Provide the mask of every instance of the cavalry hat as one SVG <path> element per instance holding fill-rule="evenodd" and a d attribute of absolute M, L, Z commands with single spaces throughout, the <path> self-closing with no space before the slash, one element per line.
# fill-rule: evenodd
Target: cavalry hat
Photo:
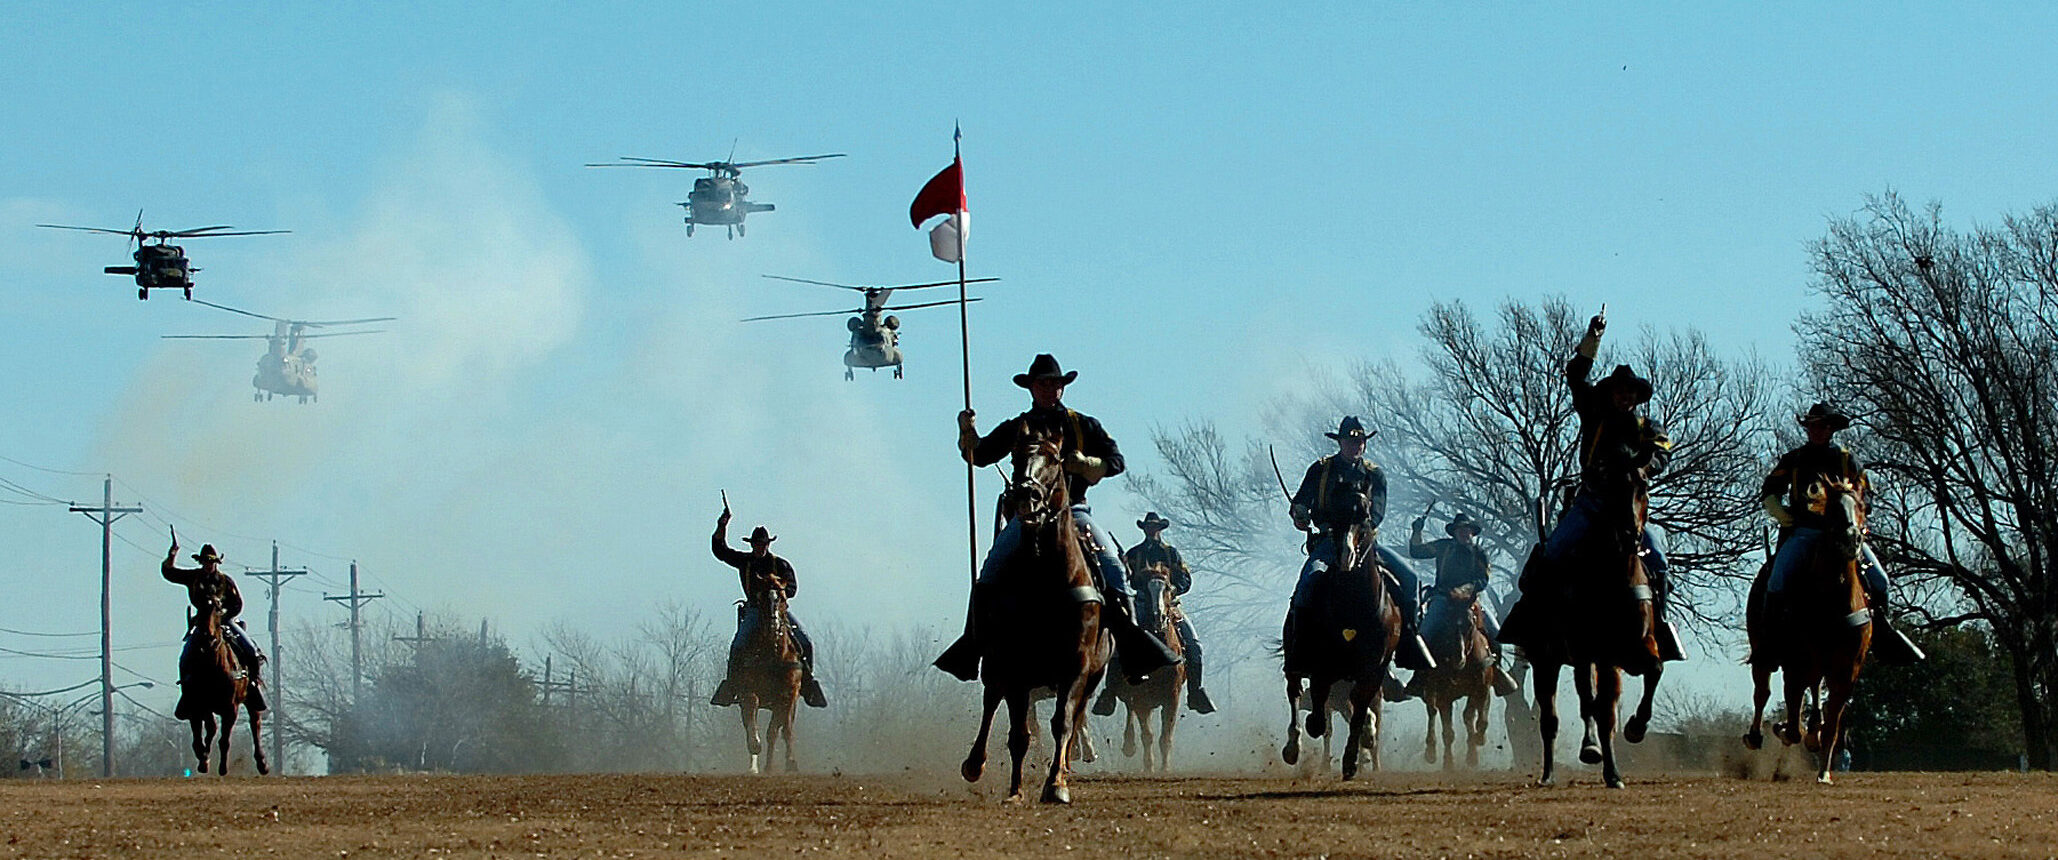
<path fill-rule="evenodd" d="M 203 564 L 210 563 L 220 563 L 223 559 L 212 544 L 205 544 L 198 553 L 191 556 L 194 560 Z"/>
<path fill-rule="evenodd" d="M 1483 531 L 1478 523 L 1465 512 L 1458 512 L 1446 526 L 1445 530 L 1448 535 L 1455 537 L 1460 528 L 1470 528 L 1476 536 Z"/>
<path fill-rule="evenodd" d="M 1145 517 L 1137 522 L 1138 528 L 1148 532 L 1154 528 L 1159 529 L 1167 528 L 1172 525 L 1171 521 L 1165 519 L 1154 511 L 1147 513 Z"/>
<path fill-rule="evenodd" d="M 756 544 L 761 542 L 768 544 L 777 540 L 776 536 L 771 535 L 765 526 L 759 525 L 754 528 L 747 540 L 749 543 Z"/>
<path fill-rule="evenodd" d="M 1817 402 L 1807 412 L 1797 416 L 1798 422 L 1804 426 L 1812 426 L 1819 423 L 1828 424 L 1830 430 L 1839 430 L 1849 427 L 1852 422 L 1838 407 L 1826 402 Z"/>
<path fill-rule="evenodd" d="M 1055 379 L 1066 385 L 1074 381 L 1078 375 L 1077 371 L 1065 372 L 1052 354 L 1038 354 L 1032 362 L 1027 372 L 1013 376 L 1014 383 L 1023 388 L 1029 388 L 1032 381 L 1040 379 Z"/>
<path fill-rule="evenodd" d="M 1362 440 L 1371 438 L 1376 435 L 1376 431 L 1368 432 L 1356 416 L 1346 416 L 1341 420 L 1337 432 L 1323 434 L 1333 440 L 1356 439 Z"/>
<path fill-rule="evenodd" d="M 1617 365 L 1613 372 L 1595 385 L 1595 389 L 1605 389 L 1620 385 L 1626 385 L 1636 392 L 1637 404 L 1646 403 L 1651 399 L 1653 388 L 1650 381 L 1637 375 L 1628 364 Z"/>

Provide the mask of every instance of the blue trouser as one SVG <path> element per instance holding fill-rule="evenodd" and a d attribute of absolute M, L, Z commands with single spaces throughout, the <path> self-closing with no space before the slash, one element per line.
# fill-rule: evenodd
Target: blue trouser
<path fill-rule="evenodd" d="M 1796 527 L 1776 551 L 1767 585 L 1768 593 L 1781 593 L 1791 570 L 1806 558 L 1817 542 L 1829 536 L 1822 528 Z M 1888 591 L 1889 583 L 1882 565 L 1869 545 L 1861 543 L 1861 570 L 1869 590 L 1884 596 Z"/>
<path fill-rule="evenodd" d="M 1394 597 L 1403 617 L 1404 624 L 1413 627 L 1419 615 L 1419 576 L 1401 557 L 1382 546 L 1376 546 L 1381 563 L 1400 581 Z M 1329 532 L 1316 534 L 1309 546 L 1307 559 L 1304 563 L 1295 587 L 1292 604 L 1296 608 L 1302 604 L 1307 590 L 1313 581 L 1318 570 L 1325 569 L 1334 562 L 1337 550 L 1335 539 Z"/>
<path fill-rule="evenodd" d="M 1560 562 L 1583 541 L 1601 514 L 1601 501 L 1596 494 L 1582 489 L 1545 542 L 1545 559 L 1552 562 Z M 1661 597 L 1664 590 L 1661 584 L 1669 567 L 1665 554 L 1665 535 L 1662 528 L 1646 521 L 1641 536 L 1646 555 L 1644 564 L 1648 579 L 1657 587 Z"/>
<path fill-rule="evenodd" d="M 729 653 L 729 659 L 732 671 L 748 646 L 750 640 L 764 621 L 762 609 L 753 602 L 744 606 L 739 614 L 738 628 L 732 640 Z M 795 642 L 804 670 L 812 672 L 813 647 L 810 638 L 789 611 L 786 616 L 786 621 Z"/>
<path fill-rule="evenodd" d="M 224 638 L 230 645 L 243 667 L 254 675 L 258 670 L 262 653 L 241 624 L 233 622 L 223 624 Z M 192 639 L 190 630 L 184 640 L 190 648 Z"/>
<path fill-rule="evenodd" d="M 1099 549 L 1092 559 L 1098 566 L 1103 588 L 1127 604 L 1130 598 L 1123 562 L 1113 549 L 1114 543 L 1110 536 L 1092 521 L 1090 505 L 1074 504 L 1070 509 L 1076 528 L 1089 536 Z M 990 583 L 1006 561 L 1019 547 L 1022 530 L 1018 520 L 1010 519 L 997 535 L 991 548 L 981 567 L 978 577 L 979 583 Z"/>

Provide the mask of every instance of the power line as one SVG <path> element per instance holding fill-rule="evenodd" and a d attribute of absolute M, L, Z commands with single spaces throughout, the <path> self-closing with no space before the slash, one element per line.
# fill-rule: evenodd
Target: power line
<path fill-rule="evenodd" d="M 21 698 L 38 697 L 59 694 L 76 690 L 98 683 L 99 679 L 95 678 L 68 687 L 51 690 L 26 693 L 17 693 L 6 691 L 0 691 L 0 695 L 4 695 L 15 698 Z"/>
<path fill-rule="evenodd" d="M 67 637 L 85 637 L 98 635 L 96 631 L 89 631 L 70 633 L 53 633 L 26 631 L 0 627 L 0 633 L 28 636 L 60 638 Z"/>
<path fill-rule="evenodd" d="M 42 472 L 61 475 L 83 477 L 99 477 L 104 473 L 98 472 L 83 472 L 55 469 L 37 465 L 12 458 L 0 454 L 0 460 L 20 466 Z"/>

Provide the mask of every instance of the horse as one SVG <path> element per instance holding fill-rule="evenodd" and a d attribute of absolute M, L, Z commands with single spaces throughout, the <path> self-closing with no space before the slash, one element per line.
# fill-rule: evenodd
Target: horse
<path fill-rule="evenodd" d="M 1333 537 L 1336 555 L 1309 585 L 1282 636 L 1289 714 L 1288 739 L 1280 754 L 1287 765 L 1297 764 L 1299 757 L 1299 716 L 1304 682 L 1311 696 L 1306 723 L 1309 736 L 1325 737 L 1329 730 L 1329 698 L 1335 683 L 1350 682 L 1350 721 L 1340 770 L 1344 780 L 1356 777 L 1360 750 L 1368 752 L 1372 769 L 1381 767 L 1377 740 L 1383 687 L 1401 636 L 1401 616 L 1384 583 L 1385 574 L 1368 542 L 1361 549 L 1359 529 L 1351 529 Z"/>
<path fill-rule="evenodd" d="M 1611 788 L 1625 787 L 1615 759 L 1614 742 L 1624 673 L 1644 677 L 1643 695 L 1635 713 L 1623 728 L 1623 738 L 1635 744 L 1645 737 L 1663 668 L 1656 639 L 1655 596 L 1642 560 L 1642 534 L 1648 503 L 1641 477 L 1604 495 L 1600 514 L 1582 543 L 1562 563 L 1563 600 L 1549 607 L 1554 617 L 1538 646 L 1524 649 L 1532 668 L 1542 747 L 1542 768 L 1538 785 L 1554 784 L 1555 739 L 1559 723 L 1556 698 L 1559 670 L 1570 666 L 1585 730 L 1579 755 L 1581 762 L 1602 765 L 1604 782 Z M 1541 563 L 1542 544 L 1532 552 L 1531 564 Z"/>
<path fill-rule="evenodd" d="M 737 701 L 745 733 L 750 774 L 762 773 L 762 759 L 783 737 L 786 769 L 790 773 L 799 770 L 794 753 L 794 720 L 803 677 L 798 647 L 792 634 L 785 593 L 779 586 L 759 589 L 745 601 L 738 601 L 739 621 L 753 611 L 757 617 L 729 671 L 736 685 Z M 762 743 L 758 732 L 758 711 L 770 712 Z"/>
<path fill-rule="evenodd" d="M 1763 715 L 1770 691 L 1770 676 L 1775 670 L 1783 672 L 1787 709 L 1786 719 L 1774 726 L 1786 746 L 1801 743 L 1819 756 L 1818 784 L 1831 785 L 1835 754 L 1843 732 L 1843 716 L 1872 640 L 1871 612 L 1863 586 L 1860 554 L 1864 520 L 1858 489 L 1846 480 L 1836 479 L 1812 483 L 1805 492 L 1810 508 L 1823 517 L 1824 529 L 1786 579 L 1778 611 L 1761 599 L 1761 588 L 1754 588 L 1747 615 L 1747 630 L 1753 656 L 1754 716 L 1744 742 L 1752 751 L 1761 747 Z M 1822 701 L 1803 731 L 1801 710 L 1810 693 Z"/>
<path fill-rule="evenodd" d="M 1141 684 L 1132 685 L 1119 678 L 1108 679 L 1126 710 L 1123 753 L 1134 757 L 1138 752 L 1137 735 L 1141 733 L 1144 772 L 1169 771 L 1169 760 L 1185 684 L 1186 670 L 1183 663 L 1155 673 Z M 1145 568 L 1136 596 L 1137 622 L 1140 627 L 1166 643 L 1169 649 L 1183 658 L 1183 646 L 1176 630 L 1177 614 L 1176 597 L 1170 583 L 1171 570 L 1162 563 L 1154 563 Z M 1153 741 L 1150 720 L 1153 710 L 1160 710 L 1161 726 L 1157 736 L 1157 759 L 1153 761 L 1151 748 Z"/>
<path fill-rule="evenodd" d="M 1056 692 L 1050 727 L 1053 755 L 1040 799 L 1046 803 L 1070 803 L 1069 766 L 1078 727 L 1085 719 L 1087 693 L 1098 685 L 1112 655 L 1113 638 L 1103 627 L 1101 599 L 1073 518 L 1067 477 L 1062 468 L 1062 432 L 1033 426 L 1019 432 L 1006 496 L 1022 538 L 1015 552 L 1001 562 L 990 582 L 974 585 L 982 594 L 976 603 L 983 697 L 981 725 L 960 773 L 970 783 L 983 775 L 987 744 L 998 704 L 1007 702 L 1010 722 L 1008 744 L 1012 765 L 1007 803 L 1020 802 L 1034 690 L 1048 686 Z"/>
<path fill-rule="evenodd" d="M 1442 721 L 1443 761 L 1446 771 L 1457 767 L 1452 750 L 1457 729 L 1452 719 L 1453 704 L 1464 699 L 1463 719 L 1468 735 L 1467 767 L 1477 768 L 1479 749 L 1485 743 L 1496 661 L 1487 637 L 1477 591 L 1469 583 L 1443 593 L 1430 607 L 1431 614 L 1446 613 L 1440 630 L 1428 643 L 1437 668 L 1416 673 L 1417 686 L 1427 714 L 1424 760 L 1434 764 L 1438 759 L 1435 741 L 1438 721 Z"/>
<path fill-rule="evenodd" d="M 189 639 L 179 659 L 181 694 L 173 714 L 191 725 L 198 774 L 208 772 L 210 751 L 219 736 L 217 775 L 227 775 L 232 732 L 238 709 L 245 709 L 249 720 L 254 764 L 260 774 L 270 773 L 261 737 L 262 713 L 246 702 L 250 689 L 250 678 L 225 636 L 222 602 L 218 596 L 209 596 L 190 626 Z"/>

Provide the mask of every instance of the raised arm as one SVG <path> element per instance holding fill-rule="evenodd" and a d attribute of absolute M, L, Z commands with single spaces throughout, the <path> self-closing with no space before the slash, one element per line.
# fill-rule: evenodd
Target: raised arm
<path fill-rule="evenodd" d="M 161 566 L 161 574 L 164 579 L 175 584 L 190 585 L 196 575 L 200 573 L 200 569 L 183 569 L 176 566 L 176 557 L 179 546 L 174 542 Z"/>
<path fill-rule="evenodd" d="M 1576 347 L 1574 356 L 1568 361 L 1565 371 L 1568 386 L 1573 395 L 1575 406 L 1584 405 L 1593 389 L 1589 379 L 1596 358 L 1600 341 L 1607 324 L 1603 316 L 1597 315 L 1590 320 L 1588 329 Z"/>
<path fill-rule="evenodd" d="M 1419 559 L 1428 559 L 1437 557 L 1440 541 L 1424 541 L 1423 536 L 1427 517 L 1418 517 L 1412 522 L 1409 546 L 1409 557 Z"/>
<path fill-rule="evenodd" d="M 741 568 L 747 559 L 749 554 L 734 549 L 727 544 L 726 528 L 731 518 L 730 512 L 725 509 L 718 519 L 717 525 L 712 535 L 711 548 L 713 555 L 719 560 L 734 567 Z"/>

